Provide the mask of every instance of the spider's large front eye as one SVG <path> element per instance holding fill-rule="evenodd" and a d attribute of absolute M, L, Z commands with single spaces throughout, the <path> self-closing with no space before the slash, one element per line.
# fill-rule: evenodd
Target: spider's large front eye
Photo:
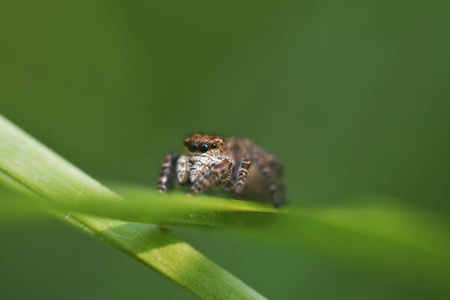
<path fill-rule="evenodd" d="M 188 145 L 188 150 L 192 152 L 195 152 L 197 148 L 197 146 L 195 142 L 191 141 Z"/>
<path fill-rule="evenodd" d="M 203 153 L 204 153 L 208 151 L 208 144 L 207 144 L 203 142 L 199 144 L 199 151 Z"/>

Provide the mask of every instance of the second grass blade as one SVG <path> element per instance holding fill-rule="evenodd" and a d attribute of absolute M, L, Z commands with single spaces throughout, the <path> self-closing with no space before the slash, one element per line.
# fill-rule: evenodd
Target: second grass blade
<path fill-rule="evenodd" d="M 202 298 L 209 299 L 265 299 L 261 295 L 228 272 L 206 258 L 186 243 L 166 230 L 154 225 L 140 224 L 114 220 L 77 213 L 48 208 L 45 204 L 43 208 L 59 219 L 65 221 L 96 238 L 105 242 L 157 271 Z M 123 201 L 119 196 L 72 165 L 19 129 L 0 115 L 0 182 L 6 186 L 28 195 L 40 203 L 50 202 L 57 205 L 65 205 L 86 199 L 107 199 L 112 203 Z"/>

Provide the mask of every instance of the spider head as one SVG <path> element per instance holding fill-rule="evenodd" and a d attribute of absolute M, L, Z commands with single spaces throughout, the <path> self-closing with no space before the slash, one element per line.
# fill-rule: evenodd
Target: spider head
<path fill-rule="evenodd" d="M 184 139 L 184 144 L 188 153 L 193 154 L 198 153 L 196 154 L 207 153 L 213 155 L 221 153 L 223 149 L 225 142 L 223 137 L 214 135 L 198 134 L 194 134 Z"/>

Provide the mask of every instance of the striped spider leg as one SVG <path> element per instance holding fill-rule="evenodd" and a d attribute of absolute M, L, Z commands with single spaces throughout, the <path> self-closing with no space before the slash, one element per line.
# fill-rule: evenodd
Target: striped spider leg
<path fill-rule="evenodd" d="M 168 189 L 172 187 L 172 174 L 173 167 L 176 162 L 177 158 L 177 154 L 176 152 L 172 152 L 172 153 L 167 154 L 162 161 L 161 170 L 158 182 L 158 191 L 161 193 Z"/>

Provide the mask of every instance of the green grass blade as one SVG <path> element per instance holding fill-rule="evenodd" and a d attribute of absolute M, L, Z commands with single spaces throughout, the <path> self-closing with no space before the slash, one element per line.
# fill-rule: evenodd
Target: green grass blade
<path fill-rule="evenodd" d="M 196 225 L 196 227 L 229 229 L 234 237 L 241 236 L 247 239 L 256 239 L 274 245 L 283 245 L 303 253 L 308 252 L 327 257 L 348 266 L 355 266 L 359 269 L 368 271 L 379 270 L 397 275 L 407 281 L 418 279 L 439 287 L 448 292 L 447 280 L 450 276 L 450 253 L 449 224 L 445 217 L 435 213 L 417 210 L 389 197 L 364 198 L 358 199 L 357 204 L 348 204 L 337 207 L 305 207 L 298 209 L 287 207 L 278 210 L 252 202 L 236 201 L 206 196 L 191 197 L 175 192 L 169 193 L 161 197 L 152 189 L 135 186 L 113 184 L 114 190 L 118 191 L 127 200 L 108 205 L 104 200 L 97 198 L 78 202 L 64 208 L 76 212 L 81 212 L 104 217 L 139 222 L 152 222 L 166 225 L 187 226 Z"/>
<path fill-rule="evenodd" d="M 107 199 L 97 198 L 85 198 L 69 204 L 65 203 L 62 207 L 67 210 L 85 213 L 92 215 L 135 222 L 168 225 L 221 227 L 226 228 L 258 227 L 268 225 L 271 221 L 276 219 L 278 211 L 269 205 L 264 205 L 253 202 L 233 200 L 215 197 L 200 195 L 193 197 L 177 192 L 169 192 L 162 195 L 158 194 L 156 190 L 137 186 L 113 184 L 112 187 L 126 200 L 113 203 Z"/>
<path fill-rule="evenodd" d="M 206 196 L 191 197 L 175 192 L 160 196 L 152 189 L 134 186 L 115 184 L 113 189 L 119 191 L 126 201 L 108 205 L 100 198 L 77 202 L 65 207 L 65 209 L 106 217 L 136 222 L 147 222 L 167 225 L 213 227 L 231 229 L 233 234 L 277 245 L 284 245 L 292 249 L 311 252 L 360 269 L 377 270 L 394 273 L 407 280 L 416 279 L 427 280 L 447 290 L 447 280 L 450 276 L 450 251 L 449 224 L 445 217 L 436 213 L 420 211 L 388 197 L 365 198 L 357 199 L 357 204 L 347 204 L 340 207 L 306 207 L 299 209 L 287 207 L 277 210 L 265 205 L 249 202 L 224 199 Z"/>
<path fill-rule="evenodd" d="M 417 211 L 405 205 L 386 202 L 387 198 L 379 198 L 377 203 L 362 205 L 348 205 L 344 207 L 310 208 L 299 210 L 286 210 L 285 216 L 275 230 L 267 230 L 259 234 L 261 239 L 267 239 L 268 236 L 275 241 L 319 255 L 327 257 L 336 262 L 371 272 L 379 270 L 398 277 L 405 281 L 418 282 L 423 282 L 441 289 L 449 293 L 448 277 L 450 279 L 450 247 L 449 224 L 446 218 L 435 213 Z M 278 234 L 280 229 L 284 231 L 283 235 Z"/>
<path fill-rule="evenodd" d="M 202 298 L 209 299 L 263 299 L 265 298 L 229 273 L 206 258 L 186 243 L 178 238 L 168 231 L 155 225 L 132 223 L 76 213 L 70 214 L 66 211 L 48 208 L 45 204 L 43 208 L 56 217 L 76 227 L 97 239 L 101 240 L 150 267 Z M 61 206 L 70 205 L 84 199 L 108 199 L 109 203 L 120 203 L 124 201 L 116 194 L 78 169 L 22 131 L 0 115 L 0 182 L 7 186 L 34 198 L 37 203 L 51 203 Z"/>

